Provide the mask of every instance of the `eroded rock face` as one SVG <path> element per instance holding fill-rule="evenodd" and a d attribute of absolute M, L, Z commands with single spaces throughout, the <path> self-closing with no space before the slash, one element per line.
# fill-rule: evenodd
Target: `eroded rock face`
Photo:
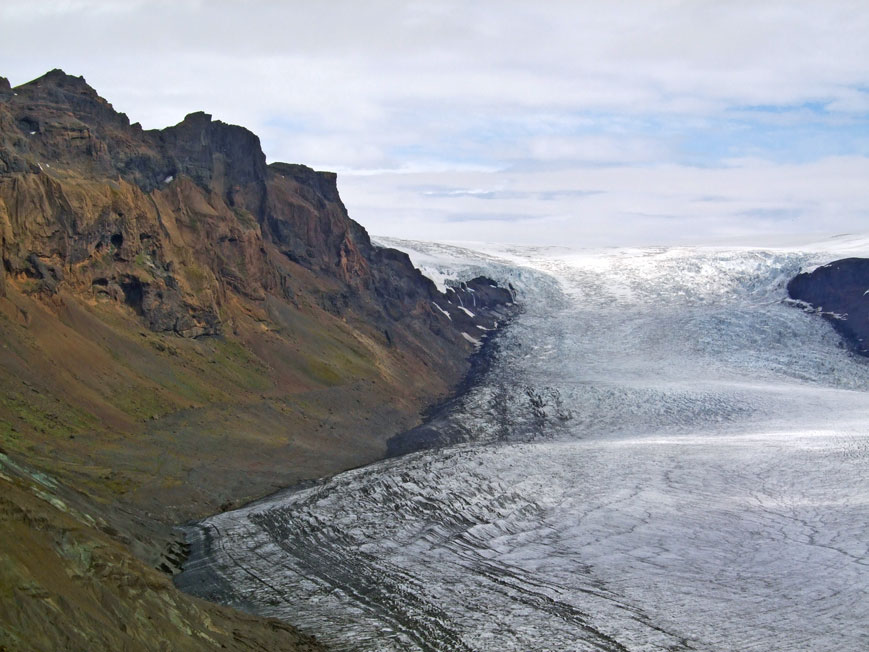
<path fill-rule="evenodd" d="M 791 298 L 801 302 L 805 308 L 824 317 L 844 339 L 848 346 L 861 355 L 869 356 L 869 259 L 857 258 L 849 258 L 832 262 L 807 273 L 802 273 L 793 278 L 788 284 L 787 289 Z"/>
<path fill-rule="evenodd" d="M 457 357 L 466 357 L 477 335 L 473 319 L 450 305 L 473 304 L 475 295 L 442 297 L 402 253 L 374 247 L 364 229 L 349 218 L 338 194 L 335 174 L 284 163 L 267 164 L 257 136 L 243 128 L 223 123 L 202 112 L 190 114 L 177 126 L 145 132 L 102 98 L 82 79 L 56 70 L 13 90 L 0 83 L 0 244 L 5 273 L 23 281 L 30 278 L 29 291 L 52 295 L 64 288 L 128 305 L 150 329 L 194 337 L 220 334 L 224 326 L 221 312 L 234 296 L 259 303 L 272 295 L 296 305 L 310 303 L 335 315 L 372 322 L 388 341 L 426 349 L 455 369 Z M 451 317 L 452 325 L 440 323 L 435 303 Z M 314 274 L 301 280 L 295 265 Z"/>

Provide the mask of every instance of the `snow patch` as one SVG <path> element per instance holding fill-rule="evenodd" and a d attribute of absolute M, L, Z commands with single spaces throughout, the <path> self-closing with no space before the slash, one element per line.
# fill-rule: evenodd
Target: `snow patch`
<path fill-rule="evenodd" d="M 431 302 L 434 307 L 438 310 L 450 320 L 452 320 L 452 319 L 449 313 L 438 305 L 437 303 L 433 302 Z"/>

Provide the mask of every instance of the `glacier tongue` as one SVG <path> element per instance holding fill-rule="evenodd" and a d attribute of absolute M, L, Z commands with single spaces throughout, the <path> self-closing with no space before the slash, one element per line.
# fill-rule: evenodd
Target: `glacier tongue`
<path fill-rule="evenodd" d="M 869 646 L 869 364 L 842 349 L 827 323 L 784 304 L 786 281 L 804 266 L 825 262 L 818 254 L 797 250 L 682 248 L 568 252 L 558 249 L 502 248 L 483 254 L 444 245 L 389 241 L 407 250 L 416 263 L 439 273 L 441 280 L 481 273 L 517 288 L 526 311 L 498 339 L 498 354 L 485 378 L 456 404 L 448 420 L 464 433 L 465 444 L 384 461 L 205 520 L 192 531 L 199 550 L 178 580 L 183 588 L 259 613 L 286 619 L 312 632 L 338 650 L 864 650 Z"/>

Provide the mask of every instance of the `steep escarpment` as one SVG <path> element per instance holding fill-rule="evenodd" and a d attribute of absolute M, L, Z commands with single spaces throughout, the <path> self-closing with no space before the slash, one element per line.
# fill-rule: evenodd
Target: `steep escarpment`
<path fill-rule="evenodd" d="M 861 355 L 869 356 L 869 291 L 869 259 L 859 258 L 849 258 L 831 262 L 812 271 L 799 274 L 788 283 L 787 289 L 791 299 L 798 301 L 809 311 L 819 314 L 829 321 L 850 348 Z"/>
<path fill-rule="evenodd" d="M 447 393 L 463 376 L 480 336 L 511 312 L 512 295 L 484 281 L 444 296 L 399 251 L 375 247 L 362 227 L 350 219 L 338 194 L 335 175 L 284 163 L 267 164 L 255 134 L 196 112 L 167 130 L 145 130 L 115 110 L 80 78 L 54 71 L 16 89 L 0 78 L 0 259 L 0 484 L 10 503 L 2 514 L 9 527 L 29 534 L 20 540 L 52 561 L 28 566 L 26 550 L 6 537 L 0 584 L 9 588 L 2 598 L 0 647 L 24 648 L 28 629 L 47 619 L 67 586 L 59 577 L 78 577 L 91 588 L 75 598 L 91 606 L 75 613 L 87 619 L 68 625 L 80 632 L 65 643 L 60 629 L 45 631 L 58 650 L 78 645 L 92 628 L 118 628 L 136 609 L 124 587 L 149 574 L 148 565 L 172 572 L 182 552 L 170 525 L 248 500 L 275 489 L 383 457 L 389 436 L 417 424 L 421 408 Z M 162 596 L 154 605 L 184 605 L 148 613 L 167 631 L 201 631 L 229 647 L 276 649 L 273 626 L 249 619 L 215 628 L 239 635 L 215 638 L 202 623 L 234 618 L 175 592 L 169 583 L 148 579 L 141 590 Z M 148 648 L 146 630 L 98 640 L 93 649 Z M 75 523 L 76 545 L 69 548 L 70 523 Z"/>

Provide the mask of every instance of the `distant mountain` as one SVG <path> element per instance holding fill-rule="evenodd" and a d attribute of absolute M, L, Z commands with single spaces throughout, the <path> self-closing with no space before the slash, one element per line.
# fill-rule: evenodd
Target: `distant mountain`
<path fill-rule="evenodd" d="M 444 395 L 463 378 L 479 335 L 513 311 L 511 293 L 478 280 L 480 299 L 472 311 L 461 306 L 461 290 L 444 295 L 400 251 L 374 246 L 362 226 L 350 219 L 337 191 L 335 174 L 284 163 L 267 164 L 256 135 L 198 112 L 164 130 L 144 130 L 117 111 L 81 78 L 56 70 L 14 89 L 0 77 L 0 418 L 0 516 L 3 522 L 0 619 L 0 649 L 263 649 L 309 649 L 289 627 L 238 615 L 179 594 L 154 566 L 173 573 L 183 555 L 183 545 L 172 538 L 170 525 L 235 505 L 288 485 L 382 458 L 388 438 L 418 423 L 421 409 Z"/>

